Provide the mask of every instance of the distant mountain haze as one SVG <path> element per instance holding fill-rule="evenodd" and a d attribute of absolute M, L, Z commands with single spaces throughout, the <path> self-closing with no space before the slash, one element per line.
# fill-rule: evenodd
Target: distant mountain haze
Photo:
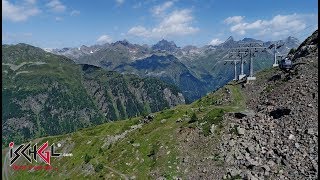
<path fill-rule="evenodd" d="M 278 49 L 279 54 L 287 54 L 293 48 L 297 48 L 299 44 L 299 40 L 291 36 L 283 40 L 275 41 L 269 41 L 265 42 L 251 38 L 245 38 L 236 42 L 231 35 L 226 41 L 218 45 L 207 45 L 202 47 L 198 47 L 190 45 L 183 47 L 178 47 L 174 42 L 163 39 L 150 47 L 146 45 L 132 44 L 126 40 L 87 47 L 88 46 L 82 46 L 78 48 L 67 48 L 50 50 L 53 54 L 63 55 L 74 60 L 75 63 L 84 64 L 89 64 L 101 67 L 108 70 L 117 71 L 124 74 L 135 74 L 141 77 L 155 77 L 179 87 L 187 99 L 191 102 L 216 89 L 222 86 L 229 81 L 233 79 L 234 75 L 233 68 L 230 64 L 224 65 L 223 61 L 231 48 L 242 46 L 246 43 L 258 43 L 268 47 L 273 43 L 282 44 L 284 45 Z M 268 52 L 259 52 L 254 59 L 254 72 L 273 65 L 274 60 L 273 49 Z M 246 74 L 248 74 L 248 67 L 249 63 L 246 63 L 244 69 Z M 247 56 L 246 60 L 249 62 Z"/>

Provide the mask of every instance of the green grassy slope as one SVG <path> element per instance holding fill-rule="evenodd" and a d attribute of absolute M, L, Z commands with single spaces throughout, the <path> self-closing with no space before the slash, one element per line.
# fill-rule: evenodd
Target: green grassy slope
<path fill-rule="evenodd" d="M 2 128 L 2 147 L 6 146 L 10 142 L 22 143 L 30 139 L 51 135 L 63 134 L 72 132 L 84 127 L 88 127 L 106 122 L 133 117 L 157 111 L 179 104 L 183 103 L 182 99 L 178 97 L 179 91 L 174 87 L 158 80 L 148 78 L 142 79 L 132 75 L 124 75 L 114 72 L 109 72 L 93 66 L 85 67 L 87 65 L 78 65 L 69 59 L 64 57 L 45 52 L 41 49 L 25 44 L 19 44 L 17 45 L 3 45 L 2 48 L 2 108 L 3 106 L 2 117 L 3 121 Z"/>
<path fill-rule="evenodd" d="M 2 105 L 4 108 L 2 112 L 3 124 L 3 132 L 2 134 L 3 144 L 7 144 L 10 140 L 19 143 L 31 138 L 45 136 L 43 135 L 57 134 L 74 131 L 82 127 L 87 127 L 93 124 L 105 122 L 105 118 L 97 111 L 95 106 L 91 97 L 87 95 L 86 89 L 81 85 L 81 77 L 79 73 L 80 68 L 71 61 L 66 58 L 47 53 L 38 48 L 23 44 L 13 46 L 3 46 L 2 65 L 3 84 L 2 95 Z M 83 113 L 86 112 L 86 117 Z"/>
<path fill-rule="evenodd" d="M 200 134 L 205 137 L 219 138 L 219 131 L 224 128 L 221 123 L 223 114 L 232 111 L 239 111 L 244 109 L 244 98 L 238 85 L 227 85 L 214 93 L 212 93 L 189 105 L 182 105 L 155 113 L 153 121 L 146 124 L 140 123 L 141 117 L 108 123 L 85 129 L 72 133 L 66 135 L 47 137 L 41 140 L 41 142 L 49 141 L 49 143 L 61 143 L 61 147 L 56 150 L 67 153 L 72 153 L 73 157 L 52 158 L 52 166 L 59 169 L 56 171 L 47 171 L 41 170 L 32 172 L 22 171 L 16 171 L 11 175 L 15 179 L 41 179 L 45 177 L 51 179 L 97 179 L 101 178 L 118 179 L 132 178 L 141 179 L 153 179 L 160 176 L 170 179 L 177 177 L 184 177 L 185 174 L 181 168 L 181 158 L 188 149 L 183 149 L 180 141 L 181 137 L 181 131 L 201 128 Z M 217 126 L 213 135 L 210 129 L 213 123 Z M 211 163 L 223 163 L 213 159 Z M 202 148 L 199 148 L 197 153 L 202 153 Z M 196 114 L 196 119 L 193 123 L 193 115 Z"/>

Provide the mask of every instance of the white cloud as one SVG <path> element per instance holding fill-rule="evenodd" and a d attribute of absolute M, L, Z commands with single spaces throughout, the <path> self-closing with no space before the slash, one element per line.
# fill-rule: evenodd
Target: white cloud
<path fill-rule="evenodd" d="M 111 43 L 112 42 L 112 38 L 110 36 L 106 35 L 104 35 L 100 36 L 97 40 L 97 43 L 103 44 L 106 43 Z"/>
<path fill-rule="evenodd" d="M 244 16 L 232 16 L 234 17 L 229 17 L 224 20 L 225 23 L 229 24 L 236 23 L 240 23 L 244 18 Z"/>
<path fill-rule="evenodd" d="M 55 17 L 55 20 L 58 21 L 62 21 L 64 19 L 61 17 Z"/>
<path fill-rule="evenodd" d="M 131 35 L 143 37 L 162 38 L 170 36 L 181 36 L 195 33 L 199 31 L 199 28 L 191 26 L 191 24 L 193 20 L 193 16 L 191 15 L 191 11 L 188 9 L 184 9 L 182 10 L 174 11 L 171 13 L 163 17 L 159 25 L 153 28 L 149 29 L 146 28 L 142 26 L 136 26 L 131 28 L 128 32 L 129 35 Z"/>
<path fill-rule="evenodd" d="M 40 13 L 41 12 L 37 7 L 33 6 L 30 4 L 26 5 L 28 4 L 21 5 L 13 4 L 6 0 L 2 0 L 2 15 L 4 19 L 7 19 L 15 22 L 24 21 L 28 19 L 29 17 L 34 16 Z"/>
<path fill-rule="evenodd" d="M 241 35 L 245 35 L 248 32 L 256 36 L 271 36 L 276 37 L 283 36 L 287 36 L 291 33 L 297 32 L 302 30 L 306 27 L 307 19 L 310 18 L 310 15 L 292 14 L 290 15 L 277 15 L 272 18 L 273 19 L 266 20 L 262 20 L 260 19 L 253 22 L 248 22 L 244 21 L 244 17 L 240 16 L 236 16 L 227 18 L 224 22 L 231 25 L 230 30 L 230 31 Z"/>
<path fill-rule="evenodd" d="M 157 16 L 157 15 L 161 15 L 162 14 L 168 9 L 173 6 L 173 2 L 172 1 L 168 1 L 160 5 L 156 6 L 151 9 L 152 13 Z"/>
<path fill-rule="evenodd" d="M 139 2 L 133 5 L 134 10 L 135 9 L 139 8 L 143 5 L 141 4 L 143 3 Z"/>
<path fill-rule="evenodd" d="M 224 42 L 219 39 L 215 38 L 216 39 L 212 39 L 212 41 L 208 44 L 210 45 L 214 45 L 212 46 L 218 45 Z"/>
<path fill-rule="evenodd" d="M 152 32 L 157 34 L 166 36 L 167 35 L 185 35 L 194 33 L 198 31 L 200 29 L 190 26 L 190 24 L 193 20 L 193 16 L 191 15 L 191 11 L 187 9 L 186 9 L 179 11 L 175 11 L 169 15 L 170 16 L 165 17 L 158 27 L 152 29 Z"/>
<path fill-rule="evenodd" d="M 128 34 L 134 35 L 136 36 L 149 37 L 150 35 L 150 33 L 145 27 L 141 26 L 134 26 L 136 27 L 132 27 L 128 32 Z"/>
<path fill-rule="evenodd" d="M 45 5 L 50 8 L 52 11 L 57 12 L 64 12 L 66 10 L 66 6 L 62 4 L 59 0 L 51 0 L 50 2 Z"/>
<path fill-rule="evenodd" d="M 36 2 L 36 0 L 25 0 L 26 3 L 31 4 L 35 4 Z"/>
<path fill-rule="evenodd" d="M 117 5 L 122 5 L 124 2 L 124 0 L 116 0 Z"/>
<path fill-rule="evenodd" d="M 75 16 L 80 15 L 80 11 L 76 10 L 72 10 L 74 11 L 71 11 L 70 15 L 73 16 Z"/>

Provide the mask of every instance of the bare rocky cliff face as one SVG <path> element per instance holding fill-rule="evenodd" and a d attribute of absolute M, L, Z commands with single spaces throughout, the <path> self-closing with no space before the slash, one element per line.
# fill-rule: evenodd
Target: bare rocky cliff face
<path fill-rule="evenodd" d="M 280 71 L 278 68 L 263 72 L 258 76 L 256 81 L 248 83 L 243 85 L 243 91 L 246 92 L 247 100 L 247 108 L 253 110 L 254 114 L 240 116 L 236 117 L 234 113 L 230 113 L 225 116 L 225 124 L 228 132 L 223 135 L 220 150 L 228 168 L 223 178 L 240 177 L 246 179 L 318 179 L 318 48 L 317 44 L 318 40 L 318 29 L 298 47 L 294 55 L 293 62 L 295 66 L 293 71 L 289 73 Z"/>
<path fill-rule="evenodd" d="M 134 79 L 134 77 L 128 77 L 118 74 L 116 78 L 114 73 L 104 73 L 105 78 L 99 78 L 97 73 L 94 77 L 84 72 L 84 78 L 82 82 L 89 95 L 93 98 L 96 103 L 99 110 L 108 120 L 112 120 L 123 119 L 140 115 L 142 113 L 147 113 L 159 111 L 166 107 L 166 108 L 170 108 L 180 104 L 185 104 L 185 99 L 183 95 L 179 92 L 175 92 L 170 88 L 163 86 L 157 82 L 158 80 L 149 83 L 139 79 Z"/>
<path fill-rule="evenodd" d="M 163 91 L 164 96 L 168 103 L 170 107 L 173 107 L 178 104 L 185 104 L 185 99 L 183 95 L 181 94 L 183 93 L 179 93 L 176 95 L 174 95 L 172 91 L 168 88 L 165 88 Z"/>

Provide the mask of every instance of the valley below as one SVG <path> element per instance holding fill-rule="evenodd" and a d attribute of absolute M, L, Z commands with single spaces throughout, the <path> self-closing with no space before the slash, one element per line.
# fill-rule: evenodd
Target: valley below
<path fill-rule="evenodd" d="M 177 179 L 318 179 L 318 31 L 317 29 L 312 35 L 299 45 L 292 55 L 295 67 L 289 72 L 281 70 L 277 67 L 271 67 L 273 58 L 256 70 L 256 81 L 249 81 L 245 78 L 237 81 L 231 81 L 233 74 L 224 75 L 226 68 L 206 64 L 214 56 L 222 57 L 228 54 L 226 50 L 214 50 L 209 54 L 190 61 L 170 55 L 154 55 L 117 66 L 106 61 L 101 62 L 90 62 L 76 58 L 72 61 L 64 56 L 56 55 L 27 45 L 3 46 L 4 53 L 2 74 L 4 78 L 3 101 L 3 135 L 2 153 L 3 165 L 2 178 L 8 179 Z M 51 157 L 52 170 L 14 170 L 8 163 L 8 144 L 12 141 L 17 141 L 16 145 L 29 141 L 33 144 L 54 143 L 55 151 L 73 156 Z M 171 51 L 178 56 L 179 50 L 171 43 L 171 48 L 166 47 L 165 51 Z M 130 47 L 129 43 L 119 42 L 113 46 Z M 31 164 L 22 158 L 16 164 L 25 165 Z M 234 43 L 230 37 L 220 48 Z M 152 47 L 158 51 L 166 41 Z M 195 89 L 195 96 L 184 92 Z M 268 59 L 268 52 L 258 56 Z M 40 160 L 32 164 L 45 165 Z M 220 71 L 208 71 L 212 68 L 220 69 Z M 164 75 L 154 80 L 164 70 Z M 200 69 L 208 73 L 200 75 Z M 78 56 L 84 59 L 88 55 Z M 107 48 L 103 51 L 113 52 Z M 212 84 L 207 82 L 216 79 Z M 187 99 L 193 102 L 186 103 Z"/>

